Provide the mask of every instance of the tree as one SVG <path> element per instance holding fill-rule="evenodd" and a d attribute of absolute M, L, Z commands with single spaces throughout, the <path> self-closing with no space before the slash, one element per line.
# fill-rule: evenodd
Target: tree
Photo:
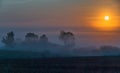
<path fill-rule="evenodd" d="M 8 35 L 4 38 L 3 36 L 2 42 L 7 46 L 13 46 L 15 44 L 14 37 L 14 32 L 12 31 L 6 34 Z"/>
<path fill-rule="evenodd" d="M 25 37 L 25 41 L 28 43 L 32 43 L 33 41 L 33 43 L 38 41 L 38 35 L 37 35 L 34 33 L 27 33 Z"/>
<path fill-rule="evenodd" d="M 101 46 L 100 48 L 100 52 L 104 55 L 119 55 L 120 51 L 120 48 L 112 46 L 107 45 L 105 46 Z"/>
<path fill-rule="evenodd" d="M 49 42 L 48 41 L 48 37 L 44 34 L 41 36 L 40 37 L 40 42 L 45 43 Z"/>
<path fill-rule="evenodd" d="M 59 39 L 61 39 L 63 41 L 65 46 L 70 46 L 71 47 L 75 46 L 75 37 L 73 33 L 72 32 L 68 32 L 62 31 L 60 33 Z"/>

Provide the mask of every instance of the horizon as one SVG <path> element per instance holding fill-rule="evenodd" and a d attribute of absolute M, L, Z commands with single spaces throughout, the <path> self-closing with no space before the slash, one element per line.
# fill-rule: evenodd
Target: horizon
<path fill-rule="evenodd" d="M 119 8 L 120 7 L 119 2 L 120 4 L 119 0 L 98 0 L 100 1 L 94 0 L 90 0 L 92 1 L 86 0 L 73 0 L 75 1 L 69 0 L 70 1 L 64 0 L 23 0 L 20 1 L 16 0 L 1 0 L 0 11 L 0 34 L 0 38 L 1 38 L 6 35 L 7 32 L 11 31 L 15 31 L 16 37 L 16 38 L 20 38 L 24 39 L 24 35 L 28 32 L 34 32 L 38 34 L 47 34 L 51 42 L 61 44 L 61 43 L 58 38 L 60 30 L 61 31 L 62 30 L 69 31 L 74 33 L 76 38 L 76 42 L 79 47 L 88 46 L 92 46 L 111 45 L 120 47 L 119 44 L 120 38 L 119 40 L 120 34 L 119 35 L 120 30 L 119 19 L 120 19 Z M 110 18 L 110 20 L 106 22 L 104 22 L 104 18 L 105 16 L 109 16 Z"/>

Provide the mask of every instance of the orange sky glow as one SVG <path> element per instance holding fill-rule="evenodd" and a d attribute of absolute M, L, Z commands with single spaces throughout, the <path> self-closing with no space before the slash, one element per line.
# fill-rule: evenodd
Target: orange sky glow
<path fill-rule="evenodd" d="M 119 3 L 115 0 L 19 0 L 3 0 L 1 4 L 2 4 L 0 8 L 0 30 L 3 31 L 11 30 L 12 29 L 16 31 L 18 30 L 21 31 L 24 29 L 24 31 L 29 31 L 26 29 L 30 29 L 30 31 L 44 32 L 49 33 L 59 33 L 60 30 L 64 30 L 71 31 L 75 33 L 77 38 L 84 43 L 90 43 L 97 44 L 102 43 L 106 42 L 107 44 L 111 43 L 110 44 L 114 42 L 114 44 L 118 43 L 120 35 L 119 33 L 120 29 L 120 24 L 119 20 L 120 20 L 119 8 L 119 4 L 116 3 Z M 107 22 L 104 18 L 105 16 L 109 16 L 110 17 L 108 21 Z"/>

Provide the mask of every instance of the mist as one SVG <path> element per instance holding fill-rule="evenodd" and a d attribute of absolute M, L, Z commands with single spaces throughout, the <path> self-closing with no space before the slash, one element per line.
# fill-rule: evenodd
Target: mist
<path fill-rule="evenodd" d="M 9 51 L 9 53 L 13 51 L 14 52 L 22 52 L 12 57 L 17 57 L 17 55 L 22 56 L 22 53 L 25 52 L 26 52 L 26 55 L 30 55 L 29 57 L 36 57 L 34 56 L 39 57 L 70 57 L 87 56 L 116 56 L 120 55 L 119 52 L 120 54 L 120 48 L 116 46 L 112 45 L 114 44 L 108 45 L 103 44 L 100 46 L 91 46 L 90 43 L 88 42 L 89 44 L 84 44 L 81 40 L 82 45 L 79 44 L 81 43 L 76 42 L 77 39 L 78 41 L 78 39 L 74 33 L 71 32 L 63 32 L 66 33 L 65 38 L 61 38 L 61 41 L 59 37 L 60 35 L 60 30 L 59 32 L 56 36 L 58 37 L 56 38 L 54 38 L 55 36 L 47 34 L 42 33 L 40 34 L 36 33 L 28 32 L 21 36 L 18 35 L 20 35 L 24 33 L 19 34 L 21 33 L 14 34 L 14 32 L 9 32 L 5 35 L 3 36 L 5 37 L 1 38 L 1 45 L 2 43 L 0 50 L 4 52 L 7 51 Z M 17 36 L 22 37 L 24 38 L 18 38 L 19 37 Z M 11 41 L 9 40 L 13 39 L 13 41 Z M 66 35 L 68 34 L 69 36 Z M 32 53 L 37 53 L 35 54 Z M 63 34 L 62 36 L 64 36 Z M 70 33 L 70 36 L 69 34 Z M 75 37 L 75 40 L 74 39 Z M 56 41 L 53 41 L 54 40 Z M 31 54 L 30 53 L 31 51 Z"/>

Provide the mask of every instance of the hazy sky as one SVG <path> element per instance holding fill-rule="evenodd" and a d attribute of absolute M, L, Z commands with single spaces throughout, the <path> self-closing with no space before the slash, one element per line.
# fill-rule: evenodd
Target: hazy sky
<path fill-rule="evenodd" d="M 83 45 L 91 43 L 95 44 L 110 44 L 119 45 L 119 36 L 120 38 L 119 29 L 119 21 L 118 23 L 119 17 L 119 9 L 118 11 L 119 0 L 1 0 L 0 4 L 0 31 L 1 33 L 6 32 L 9 30 L 22 31 L 29 31 L 55 33 L 61 30 L 66 30 L 71 31 L 75 33 L 78 39 L 80 39 L 81 45 Z M 104 14 L 108 14 L 111 18 L 111 23 L 109 24 L 114 24 L 110 27 L 106 27 L 106 28 L 99 26 L 95 26 L 103 22 L 100 20 L 99 19 L 103 16 L 104 19 Z M 113 30 L 108 30 L 103 31 L 102 29 L 111 29 L 112 26 L 115 29 Z"/>

